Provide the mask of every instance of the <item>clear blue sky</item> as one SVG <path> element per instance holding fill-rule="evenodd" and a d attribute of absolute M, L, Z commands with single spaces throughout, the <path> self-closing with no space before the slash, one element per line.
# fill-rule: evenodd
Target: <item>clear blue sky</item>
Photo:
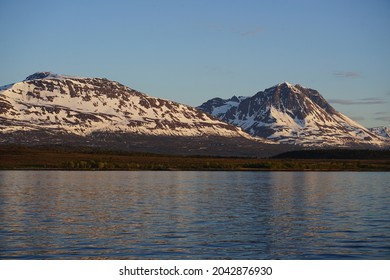
<path fill-rule="evenodd" d="M 287 81 L 316 89 L 338 110 L 367 126 L 385 125 L 390 127 L 390 0 L 384 0 L 331 0 L 327 1 L 259 0 L 222 1 L 218 0 L 163 0 L 94 1 L 78 0 L 56 1 L 0 0 L 0 86 L 21 80 L 36 71 L 51 71 L 56 73 L 89 77 L 106 77 L 153 96 L 169 99 L 189 105 L 196 106 L 213 97 L 229 98 L 233 95 L 250 95 L 280 82 Z"/>

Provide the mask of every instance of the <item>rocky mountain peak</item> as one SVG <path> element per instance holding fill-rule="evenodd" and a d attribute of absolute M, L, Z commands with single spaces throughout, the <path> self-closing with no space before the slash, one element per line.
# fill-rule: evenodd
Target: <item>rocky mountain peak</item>
<path fill-rule="evenodd" d="M 294 86 L 294 85 L 286 81 L 285 81 L 283 82 L 282 82 L 276 85 L 276 87 L 281 87 L 286 88 L 284 87 L 293 88 Z"/>
<path fill-rule="evenodd" d="M 28 81 L 32 80 L 43 79 L 51 77 L 59 77 L 59 75 L 51 72 L 37 72 L 33 74 L 28 76 L 24 81 Z"/>
<path fill-rule="evenodd" d="M 219 100 L 213 103 L 206 102 L 199 106 L 199 109 L 211 114 L 226 122 L 239 126 L 254 137 L 264 137 L 275 140 L 281 143 L 300 144 L 311 146 L 317 145 L 322 146 L 346 146 L 358 144 L 379 145 L 384 144 L 384 138 L 373 133 L 344 115 L 338 112 L 328 103 L 318 91 L 304 87 L 298 84 L 294 86 L 288 82 L 284 82 L 259 92 L 253 96 L 241 99 L 237 102 L 215 98 L 213 100 Z"/>

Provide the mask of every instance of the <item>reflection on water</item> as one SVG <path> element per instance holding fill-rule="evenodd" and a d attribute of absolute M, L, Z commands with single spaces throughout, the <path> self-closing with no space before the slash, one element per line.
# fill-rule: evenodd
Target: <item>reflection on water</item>
<path fill-rule="evenodd" d="M 0 258 L 65 259 L 99 258 L 120 259 L 326 259 L 390 259 L 390 173 L 318 172 L 81 172 L 59 171 L 0 171 Z"/>

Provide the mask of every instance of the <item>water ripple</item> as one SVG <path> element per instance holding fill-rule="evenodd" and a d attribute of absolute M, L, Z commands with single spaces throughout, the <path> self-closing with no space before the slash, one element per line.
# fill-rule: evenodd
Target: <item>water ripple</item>
<path fill-rule="evenodd" d="M 390 173 L 320 172 L 86 172 L 52 171 L 0 171 L 0 258 L 5 259 L 218 259 L 390 259 L 390 189 L 386 183 L 390 181 Z"/>

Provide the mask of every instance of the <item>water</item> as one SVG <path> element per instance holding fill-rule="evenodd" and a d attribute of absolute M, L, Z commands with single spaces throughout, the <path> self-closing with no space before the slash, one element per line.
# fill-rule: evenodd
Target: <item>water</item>
<path fill-rule="evenodd" d="M 390 173 L 320 172 L 103 172 L 64 171 L 0 171 L 0 258 L 7 259 L 244 259 L 390 259 Z"/>

